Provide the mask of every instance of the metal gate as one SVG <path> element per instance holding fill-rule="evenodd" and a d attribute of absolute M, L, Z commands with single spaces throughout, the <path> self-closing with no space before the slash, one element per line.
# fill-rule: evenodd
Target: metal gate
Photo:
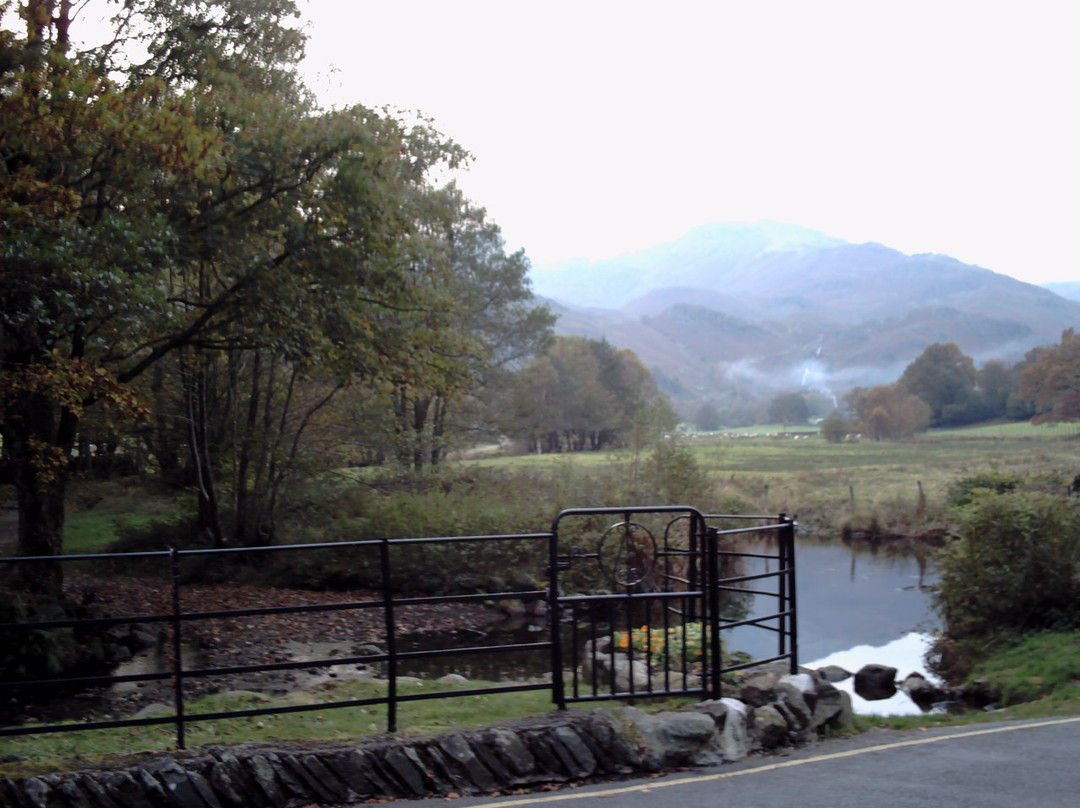
<path fill-rule="evenodd" d="M 706 515 L 689 506 L 636 507 L 584 508 L 564 510 L 554 519 L 550 541 L 549 605 L 551 622 L 553 699 L 561 709 L 571 702 L 611 699 L 625 700 L 691 694 L 703 699 L 720 698 L 725 674 L 768 662 L 787 660 L 793 673 L 797 664 L 794 543 L 794 522 L 785 517 Z M 777 655 L 725 665 L 722 631 L 741 626 L 753 626 L 777 634 Z M 775 533 L 777 569 L 745 576 L 732 569 L 732 561 L 744 556 L 764 557 L 738 551 L 731 542 L 737 535 L 753 533 Z M 736 594 L 775 597 L 776 610 L 752 615 L 725 615 L 724 606 Z M 749 583 L 774 578 L 774 589 L 748 588 Z"/>

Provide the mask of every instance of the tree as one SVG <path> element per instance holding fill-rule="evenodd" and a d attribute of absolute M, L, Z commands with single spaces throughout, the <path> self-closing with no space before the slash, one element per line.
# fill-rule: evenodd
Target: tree
<path fill-rule="evenodd" d="M 991 359 L 984 363 L 977 373 L 977 392 L 979 421 L 1005 417 L 1007 413 L 1009 396 L 1017 389 L 1017 375 L 1015 369 L 1001 360 Z"/>
<path fill-rule="evenodd" d="M 874 440 L 895 440 L 910 437 L 916 432 L 925 430 L 930 423 L 931 413 L 930 407 L 923 400 L 909 392 L 902 384 L 895 384 L 869 388 L 855 388 L 846 397 L 851 410 L 855 413 L 859 426 L 859 431 Z"/>
<path fill-rule="evenodd" d="M 820 425 L 820 434 L 828 443 L 840 443 L 844 441 L 846 437 L 854 431 L 855 426 L 854 422 L 838 413 L 832 413 L 823 419 Z"/>
<path fill-rule="evenodd" d="M 715 431 L 720 429 L 722 425 L 721 414 L 719 408 L 711 401 L 705 401 L 700 406 L 695 417 L 695 426 L 702 431 Z"/>
<path fill-rule="evenodd" d="M 398 259 L 404 237 L 412 227 L 412 189 L 423 187 L 428 167 L 457 163 L 463 153 L 423 125 L 412 129 L 360 107 L 326 114 L 317 110 L 293 72 L 303 46 L 303 36 L 287 23 L 297 14 L 292 0 L 127 1 L 117 23 L 117 40 L 79 54 L 70 47 L 73 14 L 68 0 L 9 0 L 3 4 L 3 58 L 0 62 L 0 328 L 0 400 L 4 457 L 15 483 L 20 514 L 19 553 L 51 556 L 61 552 L 66 473 L 84 415 L 96 406 L 117 419 L 147 414 L 134 389 L 145 374 L 168 363 L 185 378 L 186 423 L 203 470 L 212 471 L 210 413 L 204 406 L 218 351 L 257 350 L 333 381 L 380 373 L 407 354 L 412 339 L 374 316 L 381 311 L 415 308 L 418 289 L 410 264 Z M 148 55 L 138 64 L 120 61 L 120 42 L 140 38 Z M 49 591 L 59 588 L 59 565 L 45 565 L 32 585 Z M 214 493 L 203 484 L 199 502 L 213 523 Z M 15 10 L 23 24 L 22 34 L 6 27 Z"/>
<path fill-rule="evenodd" d="M 411 362 L 393 382 L 392 398 L 399 460 L 417 470 L 426 463 L 438 464 L 455 434 L 482 429 L 495 418 L 489 409 L 509 384 L 509 371 L 550 345 L 554 317 L 546 306 L 535 305 L 527 275 L 530 264 L 522 251 L 507 255 L 499 227 L 487 220 L 485 211 L 473 205 L 452 185 L 425 195 L 416 233 L 410 240 L 411 260 L 425 276 L 428 296 L 426 305 L 408 312 L 394 312 L 398 324 L 425 338 L 413 353 Z M 469 420 L 454 422 L 453 415 L 469 413 Z"/>
<path fill-rule="evenodd" d="M 549 350 L 529 363 L 517 373 L 504 426 L 506 433 L 523 440 L 531 451 L 544 452 L 597 450 L 610 446 L 639 446 L 675 425 L 674 413 L 658 390 L 651 374 L 629 349 L 616 350 L 606 342 L 575 336 L 557 337 Z"/>
<path fill-rule="evenodd" d="M 768 416 L 771 422 L 785 425 L 798 425 L 805 424 L 809 416 L 809 410 L 805 397 L 797 393 L 788 392 L 776 395 L 771 401 L 768 408 Z"/>
<path fill-rule="evenodd" d="M 1032 401 L 1037 409 L 1032 421 L 1038 423 L 1080 420 L 1080 335 L 1071 328 L 1063 332 L 1059 345 L 1037 349 L 1029 354 L 1026 365 L 1020 373 L 1019 390 L 1021 398 Z"/>
<path fill-rule="evenodd" d="M 977 375 L 972 359 L 962 353 L 956 343 L 934 343 L 926 348 L 919 357 L 907 366 L 899 381 L 909 392 L 923 400 L 931 409 L 931 425 L 968 422 L 967 411 L 973 400 Z"/>

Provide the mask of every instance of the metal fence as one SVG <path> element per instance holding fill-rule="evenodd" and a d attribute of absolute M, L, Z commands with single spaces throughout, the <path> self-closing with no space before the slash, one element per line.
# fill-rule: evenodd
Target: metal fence
<path fill-rule="evenodd" d="M 785 659 L 794 670 L 797 658 L 793 521 L 780 517 L 705 517 L 692 508 L 575 509 L 558 514 L 550 531 L 527 534 L 391 539 L 261 547 L 60 556 L 65 569 L 84 564 L 95 567 L 100 585 L 108 585 L 109 569 L 137 564 L 162 582 L 165 607 L 153 612 L 96 618 L 45 620 L 0 624 L 0 641 L 6 648 L 22 648 L 28 637 L 47 632 L 101 631 L 137 623 L 160 628 L 163 669 L 130 674 L 0 682 L 0 698 L 5 703 L 37 691 L 82 690 L 153 682 L 164 683 L 170 692 L 174 715 L 0 727 L 0 737 L 115 728 L 173 725 L 178 749 L 186 747 L 186 727 L 196 722 L 381 705 L 386 706 L 386 730 L 397 731 L 399 705 L 417 700 L 547 690 L 559 709 L 574 701 L 609 698 L 631 699 L 678 693 L 714 697 L 720 695 L 721 675 L 747 665 L 724 666 L 720 657 L 719 631 L 738 625 L 752 625 L 778 634 L 778 654 L 749 664 Z M 202 609 L 191 593 L 198 588 L 187 580 L 186 565 L 262 565 L 270 555 L 308 560 L 318 553 L 362 558 L 376 584 L 360 599 L 231 609 Z M 378 628 L 381 647 L 350 655 L 204 667 L 186 660 L 184 647 L 199 627 L 216 621 L 335 614 Z M 260 673 L 377 665 L 385 670 L 385 696 L 210 712 L 192 712 L 189 703 L 196 683 L 214 684 L 234 677 Z M 546 624 L 534 641 L 482 642 L 464 646 L 413 651 L 401 647 L 401 611 L 448 604 L 470 606 L 502 600 L 545 602 Z M 565 581 L 569 557 L 602 560 L 604 537 L 614 533 L 625 540 L 629 525 L 641 525 L 642 514 L 688 520 L 686 547 L 665 537 L 651 562 L 663 568 L 661 591 L 643 591 L 643 580 L 624 579 L 620 591 L 604 593 L 570 592 Z M 670 656 L 661 670 L 648 674 L 646 687 L 621 687 L 614 679 L 604 683 L 592 672 L 585 688 L 583 643 L 603 629 L 612 637 L 623 619 L 625 629 L 655 608 L 662 631 L 682 633 L 683 658 L 672 668 Z M 402 687 L 401 666 L 420 660 L 508 654 L 534 656 L 547 665 L 549 680 L 419 692 Z M 515 564 L 535 573 L 535 584 L 433 596 L 408 596 L 402 592 L 419 590 L 404 578 L 417 557 L 441 553 L 448 559 L 467 558 L 459 572 L 468 572 L 468 557 L 507 552 Z M 718 571 L 724 554 L 737 555 L 723 539 L 754 531 L 777 534 L 777 569 L 763 575 L 724 577 Z M 737 621 L 725 621 L 716 604 L 725 591 L 753 592 L 778 598 L 776 611 Z M 601 535 L 596 552 L 570 549 L 567 525 L 579 518 L 602 518 L 609 513 L 621 518 Z M 685 654 L 688 628 L 698 622 L 706 634 L 701 654 L 692 658 Z M 0 558 L 0 567 L 58 562 L 57 558 Z M 708 521 L 746 519 L 755 523 L 742 529 L 708 527 Z M 776 589 L 746 590 L 747 584 L 767 578 L 776 581 Z M 607 611 L 607 621 L 596 619 L 598 608 Z M 595 540 L 597 531 L 590 527 L 587 538 Z M 673 686 L 673 672 L 683 677 Z"/>
<path fill-rule="evenodd" d="M 568 630 L 554 637 L 553 670 L 566 670 L 565 681 L 553 681 L 554 697 L 560 708 L 571 702 L 614 699 L 621 700 L 688 695 L 718 699 L 736 671 L 775 662 L 786 662 L 793 674 L 797 667 L 797 633 L 795 588 L 794 522 L 783 515 L 705 515 L 694 509 L 678 506 L 635 509 L 576 509 L 560 513 L 553 530 L 553 546 L 565 546 L 566 521 L 604 516 L 617 518 L 599 534 L 593 547 L 566 546 L 552 566 L 554 581 L 578 564 L 596 563 L 607 586 L 599 592 L 564 594 L 560 584 L 555 604 Z M 741 626 L 775 634 L 776 653 L 743 662 L 725 658 L 723 634 Z M 744 617 L 727 614 L 734 596 L 759 598 L 763 604 Z M 739 550 L 735 540 L 749 536 L 773 544 L 768 553 Z M 775 568 L 749 575 L 738 571 L 745 559 L 765 560 Z M 658 519 L 650 530 L 647 517 Z"/>

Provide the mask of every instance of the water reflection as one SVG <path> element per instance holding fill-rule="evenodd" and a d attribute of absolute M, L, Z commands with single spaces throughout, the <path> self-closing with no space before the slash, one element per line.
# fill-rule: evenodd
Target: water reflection
<path fill-rule="evenodd" d="M 798 539 L 796 548 L 799 657 L 801 663 L 858 646 L 884 646 L 914 631 L 929 633 L 938 625 L 926 588 L 937 582 L 937 574 L 931 560 L 911 554 L 889 554 L 855 546 Z M 756 658 L 775 654 L 776 642 L 773 633 L 752 628 L 740 628 L 726 633 L 730 649 L 746 651 Z M 775 609 L 775 600 L 758 596 L 753 598 L 750 608 L 751 616 L 764 615 Z M 747 573 L 767 572 L 776 561 L 745 559 Z M 765 545 L 746 543 L 743 548 L 748 552 L 762 552 Z M 921 658 L 899 668 L 910 668 L 921 663 Z"/>
<path fill-rule="evenodd" d="M 941 685 L 940 679 L 927 671 L 923 659 L 932 641 L 932 635 L 914 632 L 881 646 L 861 645 L 833 653 L 807 663 L 807 667 L 818 668 L 828 665 L 837 665 L 853 673 L 866 664 L 872 662 L 896 668 L 900 681 L 913 672 L 919 673 L 932 683 Z M 924 712 L 901 690 L 888 699 L 869 701 L 860 697 L 854 690 L 854 676 L 833 685 L 851 694 L 853 711 L 862 715 L 914 715 Z"/>

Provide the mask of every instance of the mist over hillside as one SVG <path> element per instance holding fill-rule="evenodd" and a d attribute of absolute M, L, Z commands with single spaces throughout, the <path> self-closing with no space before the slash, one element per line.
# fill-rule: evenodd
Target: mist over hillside
<path fill-rule="evenodd" d="M 855 387 L 892 382 L 930 343 L 954 342 L 979 364 L 993 358 L 1014 362 L 1035 346 L 1057 343 L 1064 328 L 1080 327 L 1080 300 L 938 254 L 907 255 L 877 243 L 853 244 L 804 228 L 772 222 L 748 224 L 719 224 L 699 228 L 676 241 L 609 260 L 570 262 L 533 271 L 534 292 L 548 300 L 559 317 L 556 332 L 608 339 L 614 346 L 631 348 L 654 373 L 665 390 L 680 402 L 715 401 L 801 389 L 831 399 Z M 1080 298 L 1080 284 L 1067 285 L 1061 291 Z"/>

